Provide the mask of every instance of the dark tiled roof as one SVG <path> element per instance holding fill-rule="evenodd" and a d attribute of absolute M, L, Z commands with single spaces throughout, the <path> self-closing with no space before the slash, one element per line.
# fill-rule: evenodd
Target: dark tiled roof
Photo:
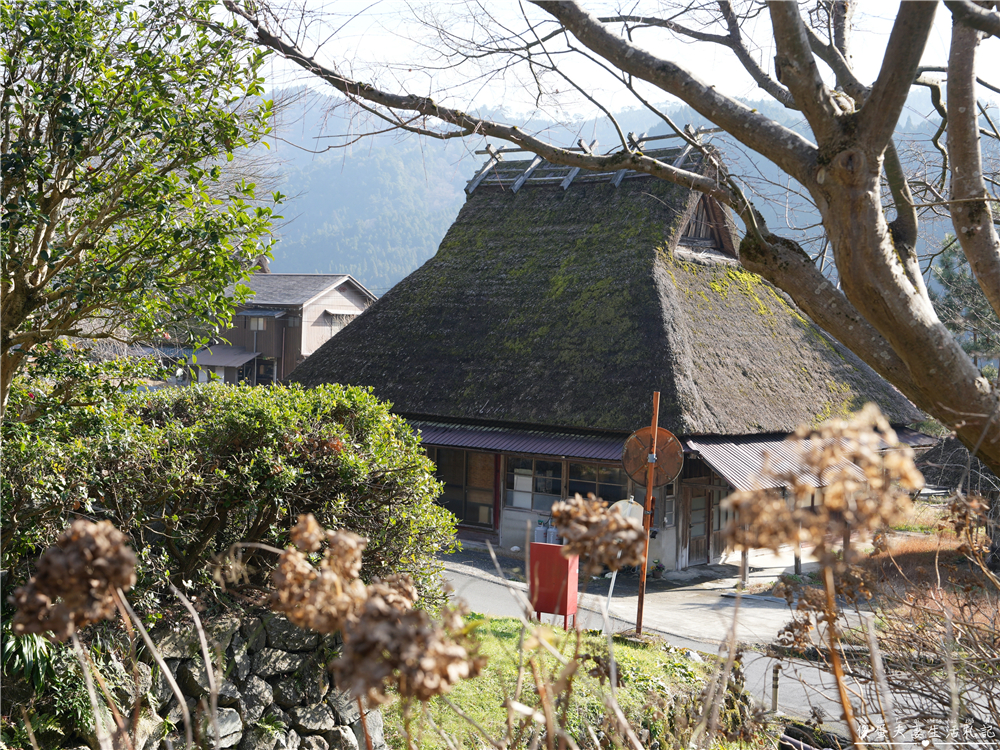
<path fill-rule="evenodd" d="M 257 273 L 242 283 L 254 291 L 254 295 L 248 300 L 247 305 L 301 305 L 347 277 L 345 274 L 289 274 Z"/>
<path fill-rule="evenodd" d="M 400 413 L 562 427 L 630 431 L 649 423 L 652 391 L 661 391 L 661 425 L 679 435 L 735 435 L 793 431 L 799 425 L 858 410 L 866 401 L 875 401 L 893 423 L 912 423 L 922 416 L 898 391 L 804 316 L 779 291 L 738 265 L 679 257 L 674 248 L 701 195 L 662 180 L 632 174 L 617 187 L 608 180 L 576 180 L 565 190 L 556 182 L 524 185 L 518 192 L 485 179 L 469 197 L 435 255 L 300 365 L 289 378 L 307 385 L 335 382 L 369 386 Z"/>

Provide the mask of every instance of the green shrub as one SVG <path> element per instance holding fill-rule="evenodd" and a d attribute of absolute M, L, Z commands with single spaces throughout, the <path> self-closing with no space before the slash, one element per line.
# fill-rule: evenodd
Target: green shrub
<path fill-rule="evenodd" d="M 455 517 L 434 502 L 441 491 L 430 463 L 408 426 L 367 390 L 336 385 L 307 390 L 299 387 L 254 388 L 208 385 L 128 393 L 92 406 L 48 411 L 31 423 L 11 418 L 3 424 L 2 539 L 3 564 L 17 582 L 27 577 L 30 563 L 75 516 L 109 520 L 130 536 L 139 562 L 135 602 L 152 612 L 165 579 L 211 585 L 209 562 L 226 554 L 232 542 L 249 541 L 284 547 L 289 527 L 300 513 L 311 512 L 325 526 L 349 529 L 370 539 L 361 576 L 367 579 L 399 572 L 412 574 L 425 599 L 440 598 L 436 553 L 453 547 Z M 273 556 L 247 549 L 243 557 L 248 576 L 261 583 Z"/>

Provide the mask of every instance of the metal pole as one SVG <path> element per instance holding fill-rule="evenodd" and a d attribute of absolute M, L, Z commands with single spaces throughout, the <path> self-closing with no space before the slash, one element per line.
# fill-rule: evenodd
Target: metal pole
<path fill-rule="evenodd" d="M 778 708 L 778 695 L 779 677 L 780 665 L 776 662 L 772 671 L 772 694 L 771 709 L 772 713 L 776 713 Z"/>
<path fill-rule="evenodd" d="M 801 523 L 799 526 L 799 538 L 796 539 L 794 557 L 794 571 L 795 575 L 800 576 L 802 575 L 802 566 L 801 553 L 802 545 L 800 540 L 801 536 Z"/>
<path fill-rule="evenodd" d="M 640 573 L 640 580 L 636 626 L 636 634 L 641 636 L 646 583 L 648 552 L 652 511 L 652 497 L 656 459 L 658 424 L 659 398 L 660 392 L 653 392 L 653 400 L 652 435 L 647 465 L 646 484 L 646 494 L 643 519 L 643 526 L 645 533 L 644 550 Z"/>

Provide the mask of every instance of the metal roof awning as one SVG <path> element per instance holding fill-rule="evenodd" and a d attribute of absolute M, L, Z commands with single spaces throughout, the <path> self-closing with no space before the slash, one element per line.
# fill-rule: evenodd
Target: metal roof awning
<path fill-rule="evenodd" d="M 249 352 L 243 347 L 216 345 L 211 347 L 201 349 L 195 352 L 196 361 L 191 364 L 198 367 L 238 367 L 260 355 L 260 352 Z"/>
<path fill-rule="evenodd" d="M 740 436 L 736 437 L 703 437 L 687 438 L 685 442 L 693 449 L 699 452 L 702 458 L 719 474 L 738 490 L 768 489 L 782 487 L 783 483 L 770 476 L 762 476 L 766 453 L 770 470 L 775 473 L 798 474 L 815 487 L 825 486 L 826 482 L 812 473 L 800 471 L 800 451 L 797 442 L 788 440 L 783 436 Z M 852 464 L 846 462 L 833 468 L 849 468 L 859 479 L 863 479 L 862 472 Z"/>
<path fill-rule="evenodd" d="M 905 427 L 894 427 L 898 441 L 913 448 L 922 448 L 931 447 L 937 444 L 939 439 L 912 429 Z"/>
<path fill-rule="evenodd" d="M 592 435 L 490 426 L 462 425 L 410 419 L 409 424 L 421 434 L 421 441 L 425 445 L 511 453 L 528 454 L 565 458 L 574 458 L 599 461 L 620 461 L 625 435 Z"/>
<path fill-rule="evenodd" d="M 236 316 L 255 317 L 270 317 L 277 318 L 282 317 L 287 314 L 288 310 L 272 309 L 247 309 L 236 313 Z"/>
<path fill-rule="evenodd" d="M 772 473 L 799 475 L 816 487 L 826 486 L 826 480 L 811 473 L 799 471 L 801 451 L 797 442 L 782 435 L 758 435 L 754 436 L 690 437 L 685 439 L 685 446 L 695 451 L 735 488 L 741 490 L 780 488 L 783 484 L 774 478 L 760 476 L 764 466 L 765 453 Z M 896 433 L 900 443 L 914 447 L 925 447 L 934 443 L 934 438 L 908 428 L 897 428 Z M 846 469 L 860 480 L 865 479 L 862 471 L 852 463 L 846 461 L 830 468 L 830 472 Z M 882 440 L 880 449 L 889 450 L 890 446 Z"/>

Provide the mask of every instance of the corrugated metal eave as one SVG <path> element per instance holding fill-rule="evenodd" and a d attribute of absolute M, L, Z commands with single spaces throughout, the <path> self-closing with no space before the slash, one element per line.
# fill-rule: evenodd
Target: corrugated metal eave
<path fill-rule="evenodd" d="M 687 442 L 701 454 L 702 458 L 738 490 L 770 489 L 783 486 L 782 482 L 770 476 L 762 476 L 765 454 L 767 455 L 770 472 L 776 474 L 798 475 L 815 487 L 825 486 L 826 482 L 812 473 L 801 471 L 801 451 L 799 442 L 785 439 L 762 439 L 744 438 L 737 440 L 689 438 Z M 848 462 L 842 462 L 823 473 L 846 470 L 863 480 L 862 470 Z"/>

